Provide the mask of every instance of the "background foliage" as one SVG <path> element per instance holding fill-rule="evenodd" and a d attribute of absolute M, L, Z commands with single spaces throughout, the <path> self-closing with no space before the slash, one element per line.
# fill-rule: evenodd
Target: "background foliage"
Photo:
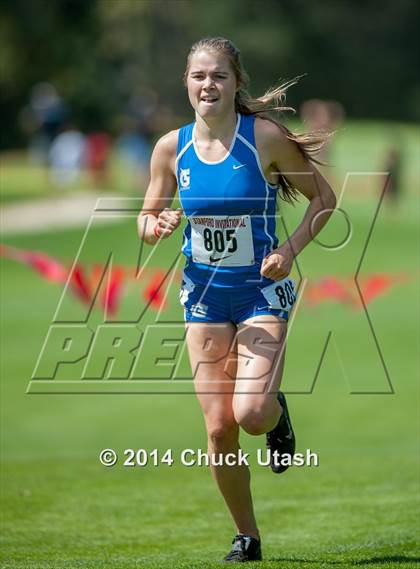
<path fill-rule="evenodd" d="M 232 39 L 242 50 L 244 62 L 252 79 L 251 91 L 257 95 L 279 79 L 309 73 L 291 93 L 289 102 L 296 107 L 304 100 L 312 97 L 335 99 L 343 104 L 349 117 L 400 120 L 419 119 L 418 95 L 420 90 L 418 77 L 419 51 L 417 37 L 418 5 L 414 0 L 372 0 L 339 3 L 328 0 L 316 3 L 305 0 L 247 0 L 211 1 L 171 0 L 167 1 L 121 0 L 5 0 L 0 7 L 0 101 L 3 113 L 1 148 L 13 148 L 25 143 L 16 118 L 26 102 L 31 87 L 39 81 L 51 81 L 71 107 L 78 126 L 85 130 L 103 128 L 112 132 L 114 117 L 136 90 L 147 88 L 157 93 L 162 104 L 167 105 L 181 118 L 190 115 L 181 79 L 189 46 L 203 35 L 224 35 Z"/>

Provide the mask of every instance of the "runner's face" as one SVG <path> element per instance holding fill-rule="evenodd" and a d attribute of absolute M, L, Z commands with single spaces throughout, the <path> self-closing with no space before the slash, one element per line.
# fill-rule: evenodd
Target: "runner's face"
<path fill-rule="evenodd" d="M 232 112 L 237 88 L 236 79 L 228 58 L 224 55 L 213 51 L 200 51 L 191 57 L 190 65 L 187 77 L 187 84 L 189 99 L 192 106 L 197 113 L 204 118 L 206 117 L 226 114 Z"/>

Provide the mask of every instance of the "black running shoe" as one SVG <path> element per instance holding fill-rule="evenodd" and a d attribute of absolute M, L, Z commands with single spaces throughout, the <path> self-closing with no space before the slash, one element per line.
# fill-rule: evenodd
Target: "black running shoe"
<path fill-rule="evenodd" d="M 283 409 L 283 412 L 276 427 L 271 431 L 266 434 L 266 445 L 271 453 L 271 468 L 274 473 L 283 473 L 290 466 L 279 464 L 283 455 L 290 455 L 291 459 L 292 459 L 295 452 L 296 442 L 295 435 L 292 427 L 285 397 L 283 393 L 279 391 L 277 398 Z M 277 450 L 278 456 L 276 462 L 273 454 Z"/>
<path fill-rule="evenodd" d="M 249 536 L 239 534 L 234 537 L 232 542 L 233 546 L 229 554 L 224 558 L 223 562 L 239 562 L 258 561 L 262 560 L 261 541 Z"/>

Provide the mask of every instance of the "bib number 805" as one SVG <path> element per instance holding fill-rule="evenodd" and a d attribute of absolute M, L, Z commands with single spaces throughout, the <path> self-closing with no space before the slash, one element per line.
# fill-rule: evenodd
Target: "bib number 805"
<path fill-rule="evenodd" d="M 224 252 L 227 243 L 231 242 L 230 246 L 227 248 L 227 252 L 232 253 L 237 250 L 237 241 L 236 237 L 232 237 L 235 233 L 235 229 L 229 229 L 225 230 L 225 234 L 221 229 L 217 229 L 213 232 L 207 227 L 203 232 L 204 242 L 204 246 L 207 251 L 215 251 L 219 253 Z"/>

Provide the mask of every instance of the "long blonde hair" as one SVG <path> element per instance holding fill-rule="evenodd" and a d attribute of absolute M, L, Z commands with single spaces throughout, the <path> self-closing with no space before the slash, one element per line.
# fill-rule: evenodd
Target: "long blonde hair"
<path fill-rule="evenodd" d="M 285 106 L 286 90 L 291 86 L 297 83 L 300 77 L 294 78 L 268 90 L 260 97 L 252 98 L 247 89 L 249 78 L 242 64 L 239 49 L 229 40 L 222 37 L 210 38 L 204 38 L 193 44 L 188 55 L 186 69 L 184 75 L 184 84 L 186 82 L 192 56 L 196 53 L 202 51 L 215 51 L 223 54 L 228 57 L 237 81 L 238 89 L 235 99 L 235 111 L 245 115 L 258 115 L 277 124 L 285 133 L 288 139 L 296 143 L 300 151 L 305 158 L 313 163 L 321 164 L 314 156 L 322 149 L 333 133 L 325 131 L 316 131 L 304 133 L 293 133 L 275 118 L 275 113 L 281 113 L 287 111 L 295 112 L 294 108 Z M 298 192 L 285 176 L 280 173 L 278 183 L 282 190 L 282 199 L 291 202 L 297 198 Z"/>

